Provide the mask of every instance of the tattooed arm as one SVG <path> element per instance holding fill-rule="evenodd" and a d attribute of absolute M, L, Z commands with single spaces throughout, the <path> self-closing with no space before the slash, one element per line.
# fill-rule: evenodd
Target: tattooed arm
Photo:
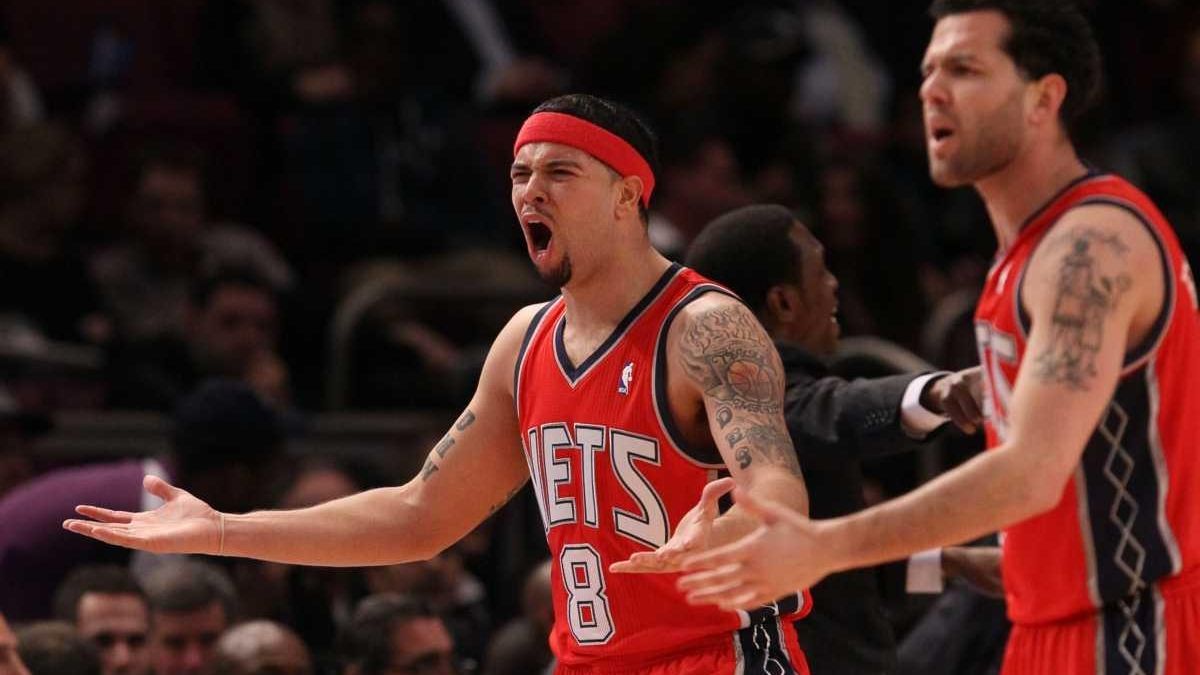
<path fill-rule="evenodd" d="M 768 335 L 748 308 L 738 301 L 719 294 L 708 294 L 689 304 L 671 326 L 668 336 L 668 383 L 672 408 L 686 425 L 691 420 L 677 412 L 692 409 L 699 414 L 692 430 L 710 434 L 734 480 L 724 486 L 724 492 L 736 484 L 740 489 L 783 504 L 801 513 L 808 513 L 807 494 L 796 455 L 783 416 L 784 381 L 782 363 Z M 721 490 L 707 489 L 699 504 L 678 523 L 669 542 L 656 551 L 633 554 L 629 561 L 616 564 L 611 569 L 622 572 L 676 572 L 685 554 L 731 541 L 752 531 L 759 523 L 736 506 L 717 518 L 715 501 Z"/>
<path fill-rule="evenodd" d="M 202 553 L 246 557 L 296 564 L 355 566 L 386 564 L 429 558 L 449 546 L 506 503 L 529 479 L 521 449 L 512 390 L 512 374 L 520 342 L 536 308 L 525 308 L 499 334 L 485 362 L 479 384 L 470 404 L 428 456 L 418 475 L 404 485 L 372 490 L 304 509 L 287 511 L 261 511 L 238 515 L 218 513 L 197 498 L 156 478 L 146 478 L 146 488 L 167 502 L 157 510 L 134 514 L 81 506 L 80 514 L 96 520 L 72 520 L 64 524 L 68 529 L 113 544 L 157 552 Z"/>
<path fill-rule="evenodd" d="M 796 454 L 783 417 L 784 380 L 782 363 L 770 339 L 750 310 L 741 303 L 724 296 L 713 294 L 694 302 L 683 315 L 677 327 L 673 327 L 674 365 L 702 402 L 709 429 L 725 463 L 738 484 L 746 488 L 759 488 L 807 513 L 807 496 Z"/>
<path fill-rule="evenodd" d="M 1004 444 L 967 462 L 906 495 L 857 514 L 827 521 L 809 521 L 770 505 L 758 505 L 772 524 L 758 535 L 689 562 L 706 571 L 681 582 L 694 594 L 693 600 L 741 607 L 776 589 L 810 585 L 831 572 L 901 558 L 919 550 L 966 541 L 1046 511 L 1058 503 L 1091 434 L 1111 400 L 1128 346 L 1138 344 L 1147 334 L 1163 302 L 1162 274 L 1135 271 L 1162 269 L 1158 250 L 1149 233 L 1125 211 L 1109 206 L 1087 206 L 1072 211 L 1062 218 L 1027 265 L 1021 299 L 1033 323 L 1008 408 L 1008 434 Z"/>

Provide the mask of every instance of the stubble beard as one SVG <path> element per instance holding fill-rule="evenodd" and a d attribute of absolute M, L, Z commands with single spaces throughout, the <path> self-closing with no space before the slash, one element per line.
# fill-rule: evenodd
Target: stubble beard
<path fill-rule="evenodd" d="M 564 254 L 562 261 L 555 267 L 548 269 L 537 268 L 538 273 L 541 279 L 546 283 L 556 288 L 564 288 L 570 280 L 572 275 L 572 268 L 571 261 L 568 255 Z"/>
<path fill-rule="evenodd" d="M 1015 96 L 978 124 L 977 131 L 971 139 L 962 139 L 958 152 L 944 160 L 937 160 L 929 156 L 931 177 L 935 184 L 948 189 L 973 184 L 999 171 L 1012 162 L 1019 152 L 1023 136 L 1020 99 Z"/>

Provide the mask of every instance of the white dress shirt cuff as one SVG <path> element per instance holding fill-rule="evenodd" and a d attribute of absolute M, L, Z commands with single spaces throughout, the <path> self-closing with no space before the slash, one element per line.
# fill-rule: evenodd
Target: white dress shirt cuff
<path fill-rule="evenodd" d="M 923 593 L 928 594 L 942 593 L 944 586 L 941 558 L 942 552 L 941 548 L 936 548 L 923 551 L 913 555 L 908 561 L 906 577 L 906 591 L 911 594 Z"/>
<path fill-rule="evenodd" d="M 949 421 L 949 417 L 932 412 L 920 404 L 921 393 L 931 380 L 952 374 L 948 372 L 935 372 L 916 377 L 907 387 L 901 400 L 901 425 L 906 434 L 913 438 L 923 438 L 943 424 Z"/>

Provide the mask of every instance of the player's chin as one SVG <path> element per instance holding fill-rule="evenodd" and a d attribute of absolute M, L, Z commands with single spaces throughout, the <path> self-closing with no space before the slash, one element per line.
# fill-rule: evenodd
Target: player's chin
<path fill-rule="evenodd" d="M 930 172 L 931 180 L 938 186 L 944 188 L 953 188 L 962 187 L 970 183 L 970 179 L 946 164 L 945 161 L 930 159 Z"/>

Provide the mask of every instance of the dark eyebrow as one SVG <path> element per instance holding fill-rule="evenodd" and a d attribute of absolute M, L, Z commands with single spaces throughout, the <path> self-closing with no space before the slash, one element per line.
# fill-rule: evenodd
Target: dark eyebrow
<path fill-rule="evenodd" d="M 974 65 L 980 61 L 974 54 L 958 52 L 960 53 L 952 53 L 941 58 L 940 61 L 942 65 L 952 64 L 959 65 Z M 933 63 L 927 60 L 922 63 L 920 70 L 921 75 L 927 75 L 929 71 L 933 69 Z"/>

